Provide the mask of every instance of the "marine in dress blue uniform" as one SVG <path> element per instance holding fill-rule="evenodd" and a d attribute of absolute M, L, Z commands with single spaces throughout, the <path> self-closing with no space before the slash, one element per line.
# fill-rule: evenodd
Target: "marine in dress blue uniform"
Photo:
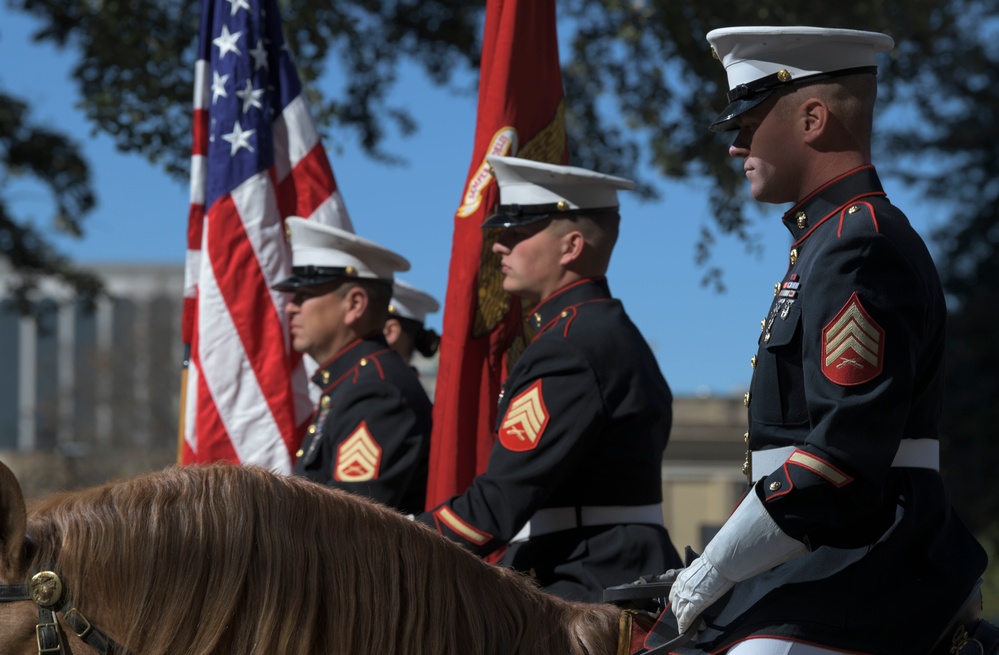
<path fill-rule="evenodd" d="M 531 575 L 549 592 L 574 600 L 599 601 L 603 589 L 680 563 L 663 523 L 661 463 L 671 428 L 671 392 L 648 345 L 617 299 L 613 298 L 602 274 L 584 275 L 542 297 L 527 319 L 534 336 L 503 383 L 495 429 L 498 437 L 485 472 L 475 478 L 469 489 L 417 518 L 483 557 L 506 547 L 500 563 Z M 484 226 L 516 229 L 546 221 L 565 221 L 578 214 L 604 218 L 617 224 L 617 189 L 633 188 L 632 182 L 573 167 L 551 165 L 508 157 L 490 157 L 502 204 Z"/>
<path fill-rule="evenodd" d="M 440 304 L 433 296 L 397 278 L 393 284 L 393 293 L 389 308 L 389 317 L 383 330 L 390 346 L 397 351 L 405 362 L 410 363 L 415 351 L 425 358 L 431 358 L 437 353 L 440 343 L 440 337 L 434 329 L 425 326 L 426 316 L 439 310 Z"/>
<path fill-rule="evenodd" d="M 792 237 L 786 274 L 773 290 L 774 296 L 761 328 L 750 389 L 745 398 L 749 422 L 746 472 L 753 486 L 700 558 L 675 577 L 670 603 L 680 622 L 705 621 L 696 646 L 706 652 L 754 653 L 766 637 L 821 646 L 841 652 L 910 655 L 927 652 L 943 635 L 948 623 L 976 587 L 987 561 L 983 550 L 954 513 L 938 470 L 939 425 L 943 398 L 943 365 L 946 306 L 936 270 L 924 243 L 900 210 L 889 202 L 874 167 L 868 164 L 842 171 L 797 202 L 782 218 Z M 886 35 L 848 30 L 764 27 L 715 30 L 707 38 L 729 73 L 731 105 L 711 127 L 716 130 L 740 129 L 742 116 L 782 89 L 846 74 L 872 74 L 875 54 L 892 47 Z M 753 151 L 752 137 L 739 133 L 732 155 Z M 763 131 L 757 116 L 748 124 Z"/>
<path fill-rule="evenodd" d="M 287 220 L 293 254 L 292 275 L 274 288 L 294 293 L 292 312 L 304 311 L 310 295 L 325 296 L 354 283 L 385 286 L 382 290 L 369 286 L 371 306 L 350 326 L 340 313 L 332 337 L 317 338 L 309 351 L 320 364 L 311 380 L 320 390 L 319 402 L 296 459 L 293 473 L 326 485 L 363 495 L 410 514 L 424 509 L 432 411 L 431 404 L 413 369 L 390 347 L 381 331 L 388 311 L 393 271 L 409 268 L 404 258 L 367 240 L 340 229 L 293 217 Z"/>

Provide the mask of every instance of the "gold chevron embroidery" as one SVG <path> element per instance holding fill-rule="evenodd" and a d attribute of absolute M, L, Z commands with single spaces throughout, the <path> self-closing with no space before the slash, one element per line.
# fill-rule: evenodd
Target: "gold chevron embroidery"
<path fill-rule="evenodd" d="M 845 474 L 831 464 L 809 453 L 800 450 L 796 450 L 787 460 L 787 464 L 795 464 L 813 472 L 825 479 L 838 488 L 843 486 L 852 481 L 851 477 Z"/>
<path fill-rule="evenodd" d="M 543 399 L 541 380 L 537 380 L 526 390 L 513 399 L 508 407 L 499 431 L 499 437 L 502 444 L 509 450 L 520 452 L 535 449 L 549 421 L 549 415 Z"/>
<path fill-rule="evenodd" d="M 382 450 L 370 433 L 364 420 L 356 430 L 338 446 L 334 475 L 334 480 L 349 482 L 361 482 L 377 479 L 379 472 Z"/>
<path fill-rule="evenodd" d="M 475 528 L 463 520 L 446 505 L 436 511 L 435 514 L 439 521 L 451 530 L 471 542 L 480 546 L 488 542 L 492 536 Z"/>
<path fill-rule="evenodd" d="M 884 364 L 885 332 L 872 318 L 863 307 L 855 291 L 840 311 L 822 331 L 822 372 L 830 380 L 838 384 L 847 386 L 861 384 L 874 379 L 882 373 Z"/>
<path fill-rule="evenodd" d="M 878 364 L 881 336 L 880 329 L 867 316 L 855 300 L 851 301 L 837 320 L 827 328 L 825 344 L 825 365 L 829 366 L 850 349 L 873 366 Z"/>

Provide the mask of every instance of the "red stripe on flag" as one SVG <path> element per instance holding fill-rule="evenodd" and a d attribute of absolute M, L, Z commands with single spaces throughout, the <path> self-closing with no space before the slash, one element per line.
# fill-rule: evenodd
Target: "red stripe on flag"
<path fill-rule="evenodd" d="M 277 185 L 278 206 L 282 216 L 292 215 L 304 217 L 310 217 L 322 203 L 326 201 L 337 188 L 333 172 L 325 150 L 321 144 L 318 144 L 295 165 L 291 173 Z"/>
<path fill-rule="evenodd" d="M 208 152 L 208 139 L 209 111 L 202 109 L 196 109 L 193 111 L 192 128 L 192 155 L 201 156 L 207 156 Z"/>
<path fill-rule="evenodd" d="M 183 344 L 191 344 L 194 338 L 196 331 L 196 322 L 197 298 L 193 297 L 185 297 L 183 300 L 181 334 Z"/>
<path fill-rule="evenodd" d="M 285 328 L 271 301 L 269 285 L 263 274 L 236 207 L 231 196 L 223 196 L 209 209 L 208 224 L 207 253 L 219 288 L 256 378 L 286 444 L 293 441 L 295 425 L 293 395 L 288 382 L 290 378 L 289 357 L 284 353 Z"/>
<path fill-rule="evenodd" d="M 196 421 L 199 428 L 199 439 L 197 445 L 197 453 L 193 453 L 193 461 L 184 463 L 210 463 L 216 461 L 223 461 L 240 462 L 232 443 L 227 436 L 226 429 L 217 407 L 210 394 L 204 376 L 200 375 L 198 381 L 197 390 Z"/>
<path fill-rule="evenodd" d="M 187 239 L 187 249 L 194 251 L 200 250 L 201 246 L 203 231 L 204 213 L 204 206 L 200 204 L 191 204 L 189 208 Z"/>

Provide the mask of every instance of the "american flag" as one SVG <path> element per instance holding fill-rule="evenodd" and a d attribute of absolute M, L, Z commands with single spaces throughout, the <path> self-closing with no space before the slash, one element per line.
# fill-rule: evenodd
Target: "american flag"
<path fill-rule="evenodd" d="M 203 0 L 194 96 L 191 189 L 182 335 L 189 354 L 183 395 L 179 457 L 184 464 L 222 460 L 257 464 L 282 473 L 290 473 L 303 426 L 312 413 L 306 368 L 313 365 L 291 349 L 281 293 L 271 291 L 271 285 L 289 274 L 291 257 L 284 230 L 284 218 L 295 214 L 353 231 L 304 95 L 298 74 L 284 38 L 276 0 Z"/>

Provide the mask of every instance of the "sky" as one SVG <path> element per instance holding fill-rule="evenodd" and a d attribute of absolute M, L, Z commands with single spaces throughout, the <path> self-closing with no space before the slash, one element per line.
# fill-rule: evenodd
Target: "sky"
<path fill-rule="evenodd" d="M 726 291 L 721 293 L 700 284 L 704 270 L 695 264 L 695 245 L 702 227 L 712 224 L 707 205 L 708 182 L 661 185 L 661 199 L 646 203 L 625 192 L 621 194 L 622 229 L 608 274 L 610 286 L 655 351 L 660 366 L 676 396 L 741 394 L 748 386 L 760 325 L 785 270 L 790 239 L 779 219 L 787 206 L 759 207 L 766 212 L 750 227 L 758 246 L 751 251 L 735 237 L 720 237 L 712 249 L 712 263 L 723 266 Z M 357 233 L 404 255 L 413 267 L 399 277 L 444 301 L 455 215 L 471 159 L 476 113 L 476 95 L 459 95 L 435 87 L 416 71 L 399 82 L 391 101 L 411 108 L 420 130 L 412 137 L 390 134 L 383 147 L 408 162 L 394 167 L 366 157 L 350 133 L 334 134 L 335 143 L 327 143 L 331 165 Z M 190 189 L 139 156 L 120 153 L 107 135 L 93 135 L 82 110 L 75 108 L 81 98 L 69 71 L 75 62 L 73 53 L 29 41 L 39 22 L 0 4 L 0 89 L 31 104 L 31 120 L 59 130 L 79 142 L 89 163 L 99 204 L 84 220 L 84 239 L 52 238 L 57 247 L 77 263 L 184 263 Z M 52 214 L 43 187 L 19 183 L 7 196 L 13 216 L 45 219 Z M 888 195 L 906 211 L 925 239 L 942 218 L 938 214 L 915 207 L 928 207 L 892 180 L 885 179 Z M 426 324 L 440 331 L 444 311 L 429 316 Z M 338 70 L 330 70 L 320 84 L 335 88 Z"/>

